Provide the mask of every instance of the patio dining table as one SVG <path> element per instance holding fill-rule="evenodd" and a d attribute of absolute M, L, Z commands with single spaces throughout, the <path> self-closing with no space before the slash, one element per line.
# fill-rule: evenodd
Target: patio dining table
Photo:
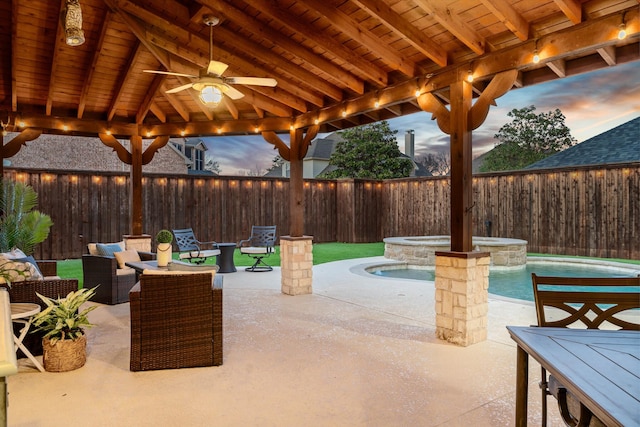
<path fill-rule="evenodd" d="M 608 426 L 640 426 L 640 331 L 604 330 L 539 327 L 526 327 L 506 326 L 511 336 L 517 344 L 516 413 L 516 426 L 527 426 L 528 356 L 533 357 L 570 392 L 574 394 L 586 408 Z"/>

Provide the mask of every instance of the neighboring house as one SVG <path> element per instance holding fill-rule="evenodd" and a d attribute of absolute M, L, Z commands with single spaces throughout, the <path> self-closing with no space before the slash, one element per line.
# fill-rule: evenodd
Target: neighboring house
<path fill-rule="evenodd" d="M 335 150 L 337 145 L 342 139 L 340 133 L 336 132 L 330 134 L 323 138 L 319 138 L 311 142 L 306 155 L 303 160 L 303 178 L 307 179 L 314 178 L 321 174 L 333 171 L 336 167 L 329 164 L 330 157 Z M 407 132 L 405 139 L 405 154 L 400 155 L 411 159 L 414 164 L 414 169 L 411 176 L 431 176 L 428 172 L 424 171 L 416 165 L 413 157 L 414 149 L 414 135 L 412 130 Z M 281 166 L 272 168 L 265 176 L 278 177 L 290 177 L 290 163 L 285 161 Z"/>
<path fill-rule="evenodd" d="M 170 142 L 187 160 L 188 174 L 197 174 L 216 175 L 212 172 L 205 169 L 206 162 L 205 153 L 208 149 L 202 140 L 198 138 L 185 138 L 181 139 L 171 139 Z"/>
<path fill-rule="evenodd" d="M 30 169 L 61 170 L 129 172 L 130 166 L 122 162 L 112 148 L 105 145 L 97 138 L 62 135 L 44 134 L 34 140 L 26 143 L 15 156 L 4 160 L 4 166 Z M 142 168 L 144 173 L 187 174 L 190 161 L 172 144 L 168 144 L 155 154 L 153 160 Z M 5 144 L 18 134 L 10 133 L 4 138 Z M 124 147 L 129 149 L 129 140 L 118 140 Z M 151 144 L 152 140 L 144 139 L 143 144 L 144 150 Z"/>
<path fill-rule="evenodd" d="M 559 167 L 636 162 L 640 162 L 640 117 L 632 120 L 553 155 L 527 166 L 523 169 L 542 169 Z"/>

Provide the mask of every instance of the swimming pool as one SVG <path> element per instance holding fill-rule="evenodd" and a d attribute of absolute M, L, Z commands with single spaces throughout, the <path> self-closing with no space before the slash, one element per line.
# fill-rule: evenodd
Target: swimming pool
<path fill-rule="evenodd" d="M 532 273 L 542 276 L 600 277 L 633 277 L 640 274 L 640 265 L 627 264 L 602 261 L 567 258 L 528 257 L 526 267 L 519 269 L 491 269 L 489 276 L 489 293 L 496 295 L 523 300 L 533 301 L 533 292 L 531 278 Z M 377 276 L 430 281 L 434 281 L 435 269 L 413 268 L 405 264 L 388 265 L 372 266 L 365 269 L 369 273 Z"/>

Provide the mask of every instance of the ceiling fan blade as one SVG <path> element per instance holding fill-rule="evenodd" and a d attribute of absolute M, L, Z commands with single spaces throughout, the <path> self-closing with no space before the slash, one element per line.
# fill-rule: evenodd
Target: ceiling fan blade
<path fill-rule="evenodd" d="M 143 70 L 143 72 L 150 73 L 158 74 L 162 74 L 176 76 L 180 76 L 193 78 L 197 78 L 199 76 L 196 76 L 188 74 L 179 73 L 163 71 L 149 70 Z"/>
<path fill-rule="evenodd" d="M 223 90 L 224 94 L 228 96 L 230 98 L 234 100 L 240 99 L 240 98 L 244 97 L 244 94 L 236 89 L 230 86 L 226 86 Z"/>
<path fill-rule="evenodd" d="M 183 90 L 191 88 L 193 85 L 193 83 L 189 83 L 166 91 L 165 93 L 174 93 L 179 92 Z"/>
<path fill-rule="evenodd" d="M 207 72 L 209 74 L 213 74 L 219 76 L 228 68 L 228 65 L 219 61 L 211 60 L 208 65 Z"/>
<path fill-rule="evenodd" d="M 271 78 L 247 77 L 225 77 L 225 82 L 232 84 L 252 85 L 261 86 L 265 86 L 274 87 L 277 85 L 277 81 L 275 79 Z"/>

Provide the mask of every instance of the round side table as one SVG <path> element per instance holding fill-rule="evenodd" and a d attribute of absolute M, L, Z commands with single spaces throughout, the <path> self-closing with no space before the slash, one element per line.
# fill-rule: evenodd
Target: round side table
<path fill-rule="evenodd" d="M 217 245 L 221 253 L 216 258 L 216 263 L 219 267 L 218 273 L 229 273 L 237 271 L 235 266 L 233 257 L 236 246 L 236 243 L 218 243 Z"/>

